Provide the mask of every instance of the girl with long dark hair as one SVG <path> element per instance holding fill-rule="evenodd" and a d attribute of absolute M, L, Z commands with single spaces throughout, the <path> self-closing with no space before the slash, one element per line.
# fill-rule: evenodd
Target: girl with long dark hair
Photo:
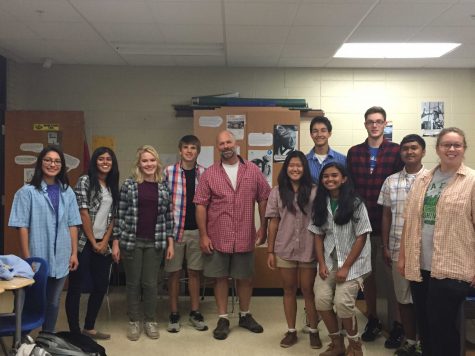
<path fill-rule="evenodd" d="M 65 159 L 63 153 L 59 147 L 53 146 L 47 146 L 40 152 L 36 162 L 34 173 L 31 181 L 18 190 L 15 195 L 8 226 L 19 228 L 21 254 L 23 258 L 34 257 L 41 257 L 49 263 L 49 271 L 47 285 L 47 305 L 44 323 L 42 327 L 43 331 L 54 332 L 58 314 L 61 292 L 69 272 L 78 269 L 77 246 L 78 231 L 77 226 L 81 225 L 81 221 L 75 195 L 69 184 Z"/>
<path fill-rule="evenodd" d="M 111 335 L 95 330 L 95 322 L 109 283 L 109 274 L 112 261 L 109 243 L 112 233 L 114 212 L 118 206 L 119 196 L 119 173 L 117 160 L 115 154 L 109 147 L 99 147 L 93 152 L 87 174 L 80 177 L 75 187 L 75 191 L 82 222 L 79 238 L 78 249 L 79 269 L 69 275 L 69 285 L 66 300 L 66 310 L 70 331 L 77 333 L 81 333 L 79 322 L 79 309 L 81 294 L 85 289 L 90 289 L 90 295 L 88 301 L 83 333 L 95 339 L 109 339 Z M 114 241 L 114 259 L 118 262 L 118 242 Z"/>
<path fill-rule="evenodd" d="M 316 273 L 316 265 L 314 249 L 314 238 L 307 228 L 311 220 L 311 207 L 317 188 L 313 186 L 307 159 L 301 151 L 293 151 L 288 154 L 278 177 L 278 186 L 272 189 L 267 203 L 266 218 L 270 218 L 268 240 L 268 267 L 272 269 L 278 268 L 283 281 L 284 291 L 284 311 L 287 322 L 288 330 L 279 345 L 285 348 L 292 346 L 297 342 L 296 321 L 297 306 L 296 301 L 296 295 L 300 276 L 300 287 L 305 300 L 305 306 L 310 327 L 310 345 L 313 349 L 322 347 L 317 328 L 318 319 L 315 307 L 313 287 Z"/>
<path fill-rule="evenodd" d="M 362 346 L 358 333 L 355 315 L 355 303 L 358 292 L 362 286 L 364 278 L 371 270 L 370 256 L 371 252 L 370 242 L 366 235 L 372 231 L 366 208 L 362 201 L 356 194 L 345 167 L 338 163 L 333 162 L 324 166 L 320 174 L 318 188 L 313 209 L 313 222 L 308 229 L 315 234 L 315 242 L 317 259 L 319 264 L 319 272 L 315 280 L 316 306 L 328 330 L 331 342 L 327 350 L 321 354 L 325 356 L 345 354 L 344 340 L 339 328 L 337 315 L 341 320 L 349 341 L 346 355 L 363 356 Z"/>

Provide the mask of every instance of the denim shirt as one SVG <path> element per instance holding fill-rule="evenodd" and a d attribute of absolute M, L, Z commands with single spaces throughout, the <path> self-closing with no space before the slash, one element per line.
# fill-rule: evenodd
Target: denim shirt
<path fill-rule="evenodd" d="M 59 209 L 56 222 L 56 213 L 48 196 L 46 183 L 42 181 L 40 190 L 29 184 L 25 185 L 16 192 L 13 203 L 8 225 L 17 228 L 24 227 L 29 229 L 29 249 L 31 257 L 40 257 L 46 260 L 49 265 L 49 276 L 59 279 L 68 275 L 69 271 L 69 262 L 72 250 L 71 243 L 70 227 L 81 225 L 81 220 L 75 194 L 69 186 L 65 189 L 62 186 L 60 190 Z"/>

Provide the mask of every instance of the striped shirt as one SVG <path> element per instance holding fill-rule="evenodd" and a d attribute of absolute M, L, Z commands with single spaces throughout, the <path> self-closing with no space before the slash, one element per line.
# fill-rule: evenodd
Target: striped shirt
<path fill-rule="evenodd" d="M 318 159 L 313 148 L 306 156 L 308 162 L 313 183 L 318 184 L 318 181 L 322 167 L 331 162 L 336 162 L 341 164 L 346 167 L 346 156 L 334 150 L 329 147 L 327 156 L 321 164 Z"/>
<path fill-rule="evenodd" d="M 120 194 L 119 205 L 115 217 L 115 222 L 113 232 L 114 239 L 119 239 L 120 247 L 128 250 L 133 250 L 135 246 L 138 217 L 138 183 L 131 178 L 127 178 L 121 187 Z M 156 249 L 161 249 L 166 247 L 168 237 L 173 237 L 173 226 L 172 203 L 169 191 L 166 184 L 157 182 L 158 196 L 157 221 L 155 228 L 154 244 Z"/>
<path fill-rule="evenodd" d="M 399 145 L 384 139 L 378 150 L 378 155 L 376 159 L 376 165 L 372 173 L 370 173 L 370 157 L 368 140 L 358 145 L 351 147 L 347 156 L 347 166 L 349 174 L 354 184 L 356 192 L 364 201 L 367 208 L 374 235 L 380 235 L 381 231 L 382 207 L 377 204 L 378 199 L 383 182 L 388 176 L 401 170 L 404 165 L 400 158 L 400 152 Z"/>
<path fill-rule="evenodd" d="M 436 206 L 436 217 L 433 240 L 433 248 L 431 276 L 438 279 L 447 278 L 471 282 L 475 276 L 475 172 L 471 169 L 462 164 L 451 181 L 447 185 L 440 196 Z M 421 281 L 420 264 L 421 252 L 422 218 L 424 200 L 427 189 L 438 166 L 418 176 L 411 190 L 408 195 L 404 215 L 405 222 L 403 231 L 405 246 L 405 278 L 412 281 Z"/>
<path fill-rule="evenodd" d="M 185 226 L 187 193 L 186 186 L 186 177 L 180 161 L 173 165 L 166 167 L 164 171 L 164 176 L 165 182 L 168 186 L 170 192 L 173 205 L 174 229 L 174 235 L 177 241 L 181 242 L 182 240 Z M 202 166 L 196 163 L 195 170 L 195 190 L 198 185 L 199 179 L 206 169 Z M 194 197 L 195 192 L 187 192 Z"/>
<path fill-rule="evenodd" d="M 404 222 L 403 213 L 407 195 L 414 181 L 418 175 L 426 171 L 423 167 L 415 174 L 408 174 L 405 169 L 388 177 L 383 184 L 378 200 L 378 204 L 391 209 L 392 216 L 389 237 L 389 243 L 388 247 L 390 252 L 392 261 L 397 261 L 399 257 L 400 241 Z"/>
<path fill-rule="evenodd" d="M 102 196 L 101 191 L 92 193 L 90 200 L 88 196 L 88 192 L 90 184 L 90 180 L 88 175 L 82 175 L 79 179 L 74 189 L 75 194 L 79 209 L 88 209 L 88 213 L 90 217 L 91 223 L 91 227 L 93 227 L 97 213 L 99 210 L 102 200 Z M 82 228 L 79 231 L 78 248 L 78 252 L 82 252 L 86 243 L 88 239 Z M 107 215 L 107 222 L 106 224 L 108 228 L 112 222 L 113 213 L 112 206 Z M 110 252 L 110 248 L 108 248 L 107 254 L 111 253 Z"/>
<path fill-rule="evenodd" d="M 236 189 L 233 189 L 231 182 L 220 161 L 215 163 L 204 172 L 198 185 L 194 200 L 194 204 L 206 206 L 207 210 L 207 232 L 215 250 L 224 253 L 236 253 L 249 252 L 254 250 L 256 238 L 256 232 L 254 220 L 255 210 L 255 202 L 267 201 L 270 191 L 270 187 L 260 169 L 254 164 L 238 156 L 239 160 Z"/>
<path fill-rule="evenodd" d="M 365 205 L 361 203 L 354 211 L 353 216 L 347 224 L 343 225 L 339 225 L 334 222 L 334 215 L 333 215 L 329 198 L 327 198 L 327 204 L 328 216 L 327 221 L 323 226 L 318 227 L 312 223 L 307 228 L 316 235 L 324 236 L 324 258 L 326 266 L 330 271 L 334 269 L 333 262 L 332 253 L 335 249 L 338 265 L 338 269 L 342 267 L 350 252 L 358 236 L 367 234 L 366 242 L 360 254 L 348 271 L 347 281 L 360 277 L 371 271 L 371 245 L 369 237 L 371 230 L 371 226 Z"/>

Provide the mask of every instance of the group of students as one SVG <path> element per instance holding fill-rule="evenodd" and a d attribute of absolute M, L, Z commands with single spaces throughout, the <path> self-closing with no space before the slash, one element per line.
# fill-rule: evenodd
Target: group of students
<path fill-rule="evenodd" d="M 288 153 L 278 177 L 278 185 L 270 191 L 265 212 L 268 223 L 268 267 L 279 270 L 284 286 L 284 309 L 288 330 L 279 345 L 289 347 L 297 342 L 296 319 L 296 295 L 299 284 L 305 301 L 311 348 L 322 348 L 317 325 L 321 317 L 332 341 L 322 356 L 363 355 L 361 340 L 371 341 L 381 332 L 375 309 L 375 289 L 370 283 L 377 246 L 382 246 L 384 260 L 393 266 L 394 286 L 407 342 L 396 350 L 396 355 L 458 355 L 459 341 L 456 325 L 457 312 L 470 287 L 475 285 L 475 173 L 463 164 L 466 143 L 464 133 L 455 127 L 442 130 L 437 139 L 436 151 L 441 163 L 431 171 L 423 169 L 421 161 L 425 151 L 425 141 L 418 135 L 407 135 L 398 146 L 382 137 L 387 115 L 382 108 L 372 107 L 364 114 L 368 138 L 363 144 L 351 147 L 347 157 L 330 149 L 328 142 L 332 129 L 328 118 L 320 117 L 313 119 L 309 130 L 316 146 L 308 155 L 295 151 Z M 69 273 L 66 309 L 70 330 L 99 339 L 108 339 L 111 335 L 95 330 L 95 321 L 108 286 L 111 262 L 122 260 L 126 276 L 127 312 L 129 319 L 127 338 L 138 341 L 142 331 L 153 340 L 159 337 L 157 318 L 157 281 L 162 259 L 168 273 L 170 313 L 167 331 L 179 332 L 181 326 L 178 308 L 179 280 L 185 259 L 189 279 L 190 305 L 189 322 L 200 332 L 208 329 L 199 308 L 200 272 L 203 268 L 203 258 L 195 212 L 194 193 L 205 168 L 196 163 L 201 147 L 197 137 L 188 134 L 179 141 L 180 162 L 163 169 L 156 150 L 147 144 L 138 149 L 131 177 L 126 179 L 119 190 L 119 172 L 116 156 L 111 149 L 102 146 L 93 152 L 87 175 L 81 176 L 73 191 L 69 185 L 64 155 L 58 147 L 48 146 L 39 153 L 32 180 L 16 193 L 8 226 L 19 228 L 22 257 L 37 256 L 47 259 L 50 266 L 47 288 L 48 307 L 43 329 L 54 333 L 62 288 Z M 355 303 L 359 289 L 364 289 L 365 296 L 374 294 L 374 307 L 367 299 L 369 322 L 360 338 L 355 316 Z M 84 327 L 80 328 L 79 307 L 81 292 L 90 291 Z M 422 350 L 416 345 L 416 320 Z M 344 343 L 344 333 L 348 340 L 348 348 Z"/>

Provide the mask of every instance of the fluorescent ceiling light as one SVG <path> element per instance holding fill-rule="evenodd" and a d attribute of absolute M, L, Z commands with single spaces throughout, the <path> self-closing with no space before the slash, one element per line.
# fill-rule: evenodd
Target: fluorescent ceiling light
<path fill-rule="evenodd" d="M 139 55 L 166 55 L 173 56 L 177 55 L 182 56 L 224 56 L 224 45 L 221 43 L 185 44 L 154 44 L 132 43 L 113 43 L 118 53 L 122 54 Z"/>
<path fill-rule="evenodd" d="M 460 43 L 344 43 L 333 57 L 338 58 L 435 58 L 440 57 L 460 46 Z"/>

